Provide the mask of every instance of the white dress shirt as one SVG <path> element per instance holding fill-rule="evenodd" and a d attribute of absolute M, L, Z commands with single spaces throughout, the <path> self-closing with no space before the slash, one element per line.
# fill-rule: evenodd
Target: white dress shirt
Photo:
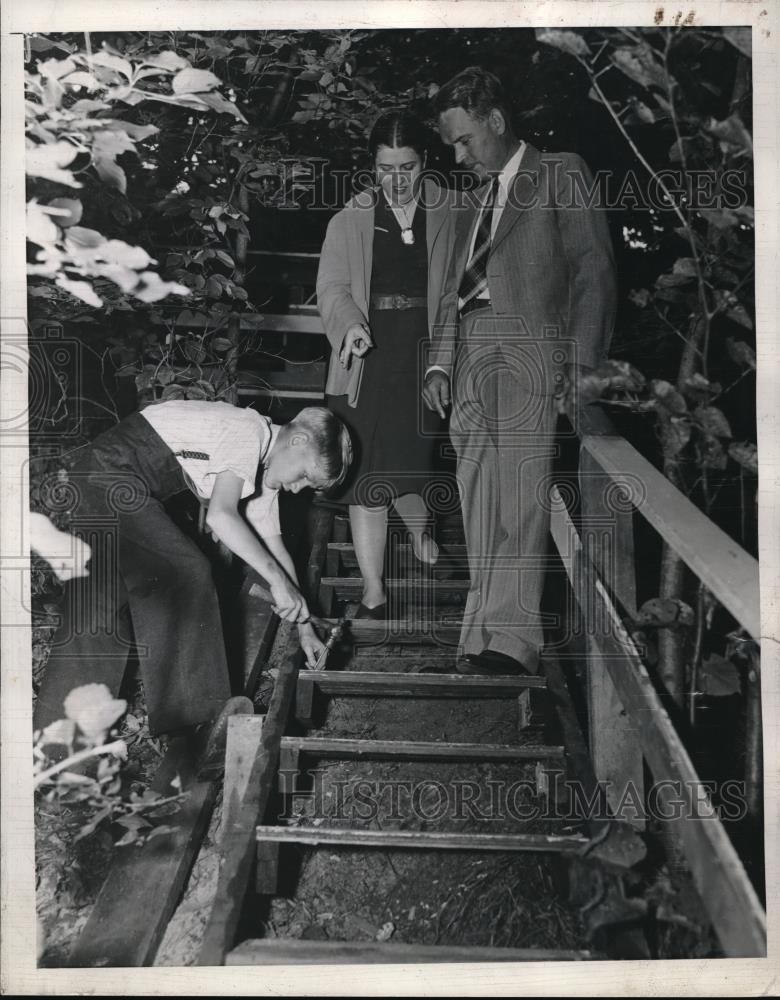
<path fill-rule="evenodd" d="M 221 401 L 169 400 L 147 405 L 141 413 L 175 455 L 183 471 L 188 487 L 203 501 L 211 498 L 215 478 L 221 471 L 231 471 L 242 480 L 241 500 L 249 498 L 245 508 L 246 518 L 261 538 L 280 534 L 278 491 L 263 484 L 258 494 L 256 484 L 258 468 L 263 463 L 278 437 L 280 428 L 255 410 L 238 407 Z"/>
<path fill-rule="evenodd" d="M 494 238 L 507 200 L 510 186 L 519 169 L 526 146 L 525 142 L 521 142 L 519 148 L 507 162 L 498 177 L 498 188 L 492 211 L 491 226 L 491 240 Z M 470 240 L 467 267 L 473 256 L 477 231 L 481 214 L 481 210 L 475 219 Z M 490 299 L 489 287 L 476 298 Z M 490 192 L 490 187 L 488 184 L 482 204 L 484 204 Z M 462 300 L 459 299 L 458 304 L 459 310 L 462 306 Z"/>

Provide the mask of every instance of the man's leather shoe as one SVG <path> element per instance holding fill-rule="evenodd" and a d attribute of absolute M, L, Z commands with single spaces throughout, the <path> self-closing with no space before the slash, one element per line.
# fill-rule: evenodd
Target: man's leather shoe
<path fill-rule="evenodd" d="M 505 654 L 492 650 L 486 650 L 481 653 L 468 655 L 458 659 L 456 663 L 456 670 L 462 674 L 490 676 L 526 676 L 532 674 L 521 662 Z"/>

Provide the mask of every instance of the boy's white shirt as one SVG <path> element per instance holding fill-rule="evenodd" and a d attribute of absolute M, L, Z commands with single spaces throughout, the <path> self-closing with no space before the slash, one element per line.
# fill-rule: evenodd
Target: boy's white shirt
<path fill-rule="evenodd" d="M 255 496 L 258 467 L 263 463 L 274 444 L 281 428 L 252 409 L 237 407 L 228 403 L 191 400 L 170 400 L 146 406 L 141 413 L 177 457 L 191 490 L 201 499 L 210 499 L 215 477 L 221 471 L 231 471 L 242 480 L 241 500 L 249 498 L 244 511 L 247 520 L 262 538 L 280 534 L 278 492 L 263 485 L 259 494 Z M 197 458 L 185 453 L 199 453 L 208 458 Z"/>

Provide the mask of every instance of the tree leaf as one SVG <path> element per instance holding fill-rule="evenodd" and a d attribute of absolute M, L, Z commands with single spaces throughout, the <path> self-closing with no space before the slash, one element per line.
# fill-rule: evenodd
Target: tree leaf
<path fill-rule="evenodd" d="M 166 50 L 149 56 L 144 56 L 143 61 L 144 65 L 150 65 L 171 72 L 177 72 L 185 69 L 190 66 L 189 61 L 170 50 Z"/>
<path fill-rule="evenodd" d="M 671 414 L 679 416 L 687 412 L 687 404 L 683 396 L 668 382 L 664 380 L 652 380 L 650 387 L 652 393 L 660 405 Z"/>
<path fill-rule="evenodd" d="M 687 277 L 696 277 L 697 275 L 695 258 L 685 257 L 676 260 L 673 267 L 673 274 L 678 275 L 683 275 Z"/>
<path fill-rule="evenodd" d="M 209 71 L 189 67 L 179 71 L 173 78 L 172 87 L 174 94 L 190 94 L 194 93 L 201 94 L 220 86 L 221 82 L 217 76 Z"/>
<path fill-rule="evenodd" d="M 741 691 L 741 685 L 739 672 L 736 666 L 730 661 L 717 654 L 710 654 L 701 664 L 699 679 L 699 689 L 706 695 L 718 697 L 734 695 Z"/>
<path fill-rule="evenodd" d="M 628 77 L 645 88 L 655 86 L 666 92 L 667 84 L 663 68 L 656 59 L 650 46 L 644 43 L 636 46 L 616 48 L 610 57 L 611 61 Z"/>
<path fill-rule="evenodd" d="M 60 60 L 53 58 L 37 63 L 38 72 L 43 76 L 57 80 L 76 70 L 76 63 L 70 58 Z"/>
<path fill-rule="evenodd" d="M 83 212 L 83 206 L 80 200 L 67 198 L 56 198 L 49 203 L 51 207 L 55 207 L 66 211 L 67 215 L 57 215 L 57 223 L 64 228 L 68 228 L 78 224 L 80 222 Z"/>
<path fill-rule="evenodd" d="M 231 114 L 241 122 L 246 123 L 247 120 L 236 104 L 223 97 L 223 95 L 217 92 L 203 93 L 198 95 L 199 99 L 207 106 L 220 113 L 226 113 Z"/>
<path fill-rule="evenodd" d="M 590 50 L 584 38 L 576 32 L 572 31 L 555 29 L 535 29 L 536 40 L 556 48 L 571 55 L 590 58 Z"/>
<path fill-rule="evenodd" d="M 56 285 L 75 297 L 95 308 L 99 308 L 103 305 L 103 301 L 97 294 L 88 282 L 70 279 L 61 274 L 56 277 L 55 281 Z"/>
<path fill-rule="evenodd" d="M 96 230 L 76 225 L 71 227 L 66 236 L 66 244 L 71 251 L 75 247 L 76 248 L 95 249 L 101 246 L 105 241 L 103 234 Z"/>
<path fill-rule="evenodd" d="M 720 409 L 714 406 L 699 406 L 694 412 L 694 417 L 700 425 L 703 432 L 708 435 L 714 437 L 732 439 L 732 433 L 728 420 Z"/>
<path fill-rule="evenodd" d="M 673 625 L 692 626 L 695 620 L 695 616 L 691 607 L 679 599 L 654 597 L 644 602 L 637 613 L 635 623 L 644 627 L 667 627 Z"/>
<path fill-rule="evenodd" d="M 757 476 L 759 470 L 758 463 L 757 446 L 749 442 L 733 442 L 728 449 L 728 455 L 740 465 L 752 474 Z"/>
<path fill-rule="evenodd" d="M 97 154 L 93 152 L 93 164 L 98 175 L 103 182 L 123 194 L 126 194 L 127 186 L 127 181 L 125 172 L 116 162 L 113 156 L 107 155 Z"/>
<path fill-rule="evenodd" d="M 67 717 L 76 723 L 87 738 L 94 743 L 102 743 L 108 731 L 127 709 L 127 702 L 123 699 L 114 699 L 105 684 L 95 683 L 80 686 L 70 691 L 63 703 Z"/>
<path fill-rule="evenodd" d="M 146 840 L 149 841 L 157 837 L 168 834 L 175 833 L 176 828 L 171 826 L 162 824 L 153 828 L 146 836 Z"/>
<path fill-rule="evenodd" d="M 164 401 L 175 399 L 183 399 L 185 394 L 183 386 L 176 384 L 166 386 L 162 393 L 161 398 Z"/>
<path fill-rule="evenodd" d="M 27 205 L 26 214 L 26 236 L 28 240 L 42 247 L 53 245 L 58 239 L 60 234 L 57 225 L 53 222 L 51 217 L 36 200 L 32 199 Z M 53 247 L 51 251 L 56 252 Z"/>
<path fill-rule="evenodd" d="M 83 185 L 75 179 L 71 171 L 63 169 L 74 160 L 79 151 L 68 142 L 60 141 L 52 144 L 27 146 L 25 164 L 27 175 L 39 177 L 80 189 Z"/>
<path fill-rule="evenodd" d="M 730 337 L 726 339 L 726 345 L 727 351 L 732 360 L 739 364 L 756 371 L 756 357 L 755 352 L 747 343 L 740 341 L 736 341 Z"/>
<path fill-rule="evenodd" d="M 752 32 L 750 27 L 728 26 L 723 26 L 722 31 L 725 38 L 746 57 L 752 58 Z"/>
<path fill-rule="evenodd" d="M 125 77 L 128 81 L 132 78 L 133 72 L 131 63 L 121 57 L 105 52 L 99 52 L 85 58 L 86 62 L 113 70 Z"/>

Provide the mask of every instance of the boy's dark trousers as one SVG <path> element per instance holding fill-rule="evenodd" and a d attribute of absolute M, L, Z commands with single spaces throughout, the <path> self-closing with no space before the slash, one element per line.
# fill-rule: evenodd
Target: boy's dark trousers
<path fill-rule="evenodd" d="M 91 683 L 104 683 L 116 697 L 131 652 L 137 655 L 152 735 L 214 719 L 231 693 L 219 609 L 209 561 L 170 519 L 162 502 L 187 488 L 181 467 L 172 452 L 141 414 L 135 413 L 95 440 L 76 464 L 60 492 L 66 494 L 72 514 L 71 529 L 91 545 L 89 576 L 65 583 L 60 625 L 56 631 L 34 714 L 34 729 L 40 729 L 65 715 L 63 701 L 72 688 Z"/>

